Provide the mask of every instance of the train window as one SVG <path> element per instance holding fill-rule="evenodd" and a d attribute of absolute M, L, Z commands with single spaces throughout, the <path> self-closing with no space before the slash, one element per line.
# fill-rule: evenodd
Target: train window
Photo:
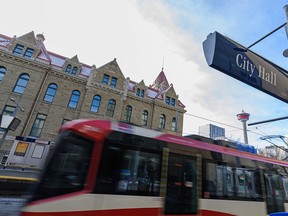
<path fill-rule="evenodd" d="M 57 147 L 51 159 L 43 176 L 43 180 L 36 191 L 36 196 L 32 199 L 34 200 L 56 196 L 82 190 L 84 187 L 85 182 L 92 151 L 93 141 L 89 140 L 74 133 L 70 132 L 65 132 L 67 133 L 61 135 L 57 145 Z"/>
<path fill-rule="evenodd" d="M 204 166 L 205 172 L 204 177 L 203 194 L 204 198 L 217 198 L 238 199 L 242 199 L 261 200 L 262 194 L 259 171 L 255 170 L 251 170 L 243 168 L 238 168 L 232 167 L 225 165 L 217 164 L 206 162 Z"/>
<path fill-rule="evenodd" d="M 135 148 L 136 146 L 121 144 L 112 142 L 108 139 L 104 144 L 104 149 L 103 151 L 99 169 L 95 187 L 95 193 L 119 194 L 130 195 L 143 195 L 158 196 L 160 192 L 161 154 L 159 151 L 153 151 L 142 148 Z M 148 141 L 147 145 L 150 145 Z"/>
<path fill-rule="evenodd" d="M 284 188 L 285 196 L 286 202 L 288 199 L 288 179 L 286 178 L 282 178 L 283 186 Z"/>

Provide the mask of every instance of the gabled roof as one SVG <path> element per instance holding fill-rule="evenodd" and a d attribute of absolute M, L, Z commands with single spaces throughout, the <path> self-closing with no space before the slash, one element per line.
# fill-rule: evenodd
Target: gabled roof
<path fill-rule="evenodd" d="M 63 68 L 65 63 L 66 57 L 60 55 L 47 50 L 44 44 L 45 38 L 43 34 L 39 34 L 35 37 L 34 30 L 28 33 L 18 37 L 14 36 L 13 38 L 0 34 L 0 47 L 4 48 L 8 48 L 9 45 L 12 39 L 15 39 L 25 41 L 25 42 L 38 47 L 40 49 L 40 53 L 36 58 L 36 60 L 40 60 L 45 62 L 50 65 L 59 68 Z M 164 98 L 164 94 L 171 91 L 175 92 L 173 85 L 170 85 L 162 68 L 161 72 L 159 74 L 151 86 L 147 86 L 147 97 L 163 100 Z M 90 74 L 94 67 L 94 71 L 96 67 L 95 65 L 90 66 L 86 64 L 79 62 L 78 56 L 76 55 L 69 60 L 78 63 L 82 64 L 81 72 L 79 75 L 80 77 L 88 79 Z M 124 78 L 124 76 L 115 58 L 115 59 L 110 62 L 96 69 L 97 70 L 104 70 L 106 69 L 115 73 L 120 73 Z M 142 79 L 139 84 L 129 79 L 129 83 L 128 90 L 130 91 L 134 91 L 135 85 L 146 85 Z M 182 103 L 178 100 L 180 107 L 186 107 Z"/>

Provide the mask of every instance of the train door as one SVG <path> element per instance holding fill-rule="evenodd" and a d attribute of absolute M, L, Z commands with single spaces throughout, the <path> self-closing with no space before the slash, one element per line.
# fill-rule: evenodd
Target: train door
<path fill-rule="evenodd" d="M 264 177 L 266 192 L 266 200 L 267 210 L 269 214 L 275 212 L 283 212 L 284 210 L 284 199 L 280 183 L 281 182 L 278 175 L 274 174 L 272 174 L 264 173 Z"/>
<path fill-rule="evenodd" d="M 196 158 L 178 154 L 170 153 L 169 156 L 168 168 L 167 185 L 165 205 L 165 214 L 192 214 L 197 212 L 197 201 L 196 192 L 197 184 L 196 179 L 197 181 L 196 174 Z"/>

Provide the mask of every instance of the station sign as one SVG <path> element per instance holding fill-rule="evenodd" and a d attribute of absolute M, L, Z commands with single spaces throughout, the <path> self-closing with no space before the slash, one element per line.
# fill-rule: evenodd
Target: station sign
<path fill-rule="evenodd" d="M 215 32 L 208 35 L 207 38 L 203 43 L 203 48 L 207 64 L 211 67 L 220 71 L 241 81 L 270 95 L 287 103 L 288 101 L 288 74 L 286 70 L 266 59 L 248 49 L 227 37 L 224 36 L 217 32 Z"/>

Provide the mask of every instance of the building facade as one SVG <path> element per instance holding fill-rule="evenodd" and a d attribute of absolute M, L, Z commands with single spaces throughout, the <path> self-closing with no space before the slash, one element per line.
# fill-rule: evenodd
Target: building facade
<path fill-rule="evenodd" d="M 199 135 L 204 136 L 209 138 L 214 139 L 221 137 L 225 137 L 225 129 L 221 127 L 220 127 L 212 124 L 209 124 L 201 126 L 199 128 Z"/>
<path fill-rule="evenodd" d="M 173 85 L 169 84 L 163 70 L 159 74 L 151 85 L 146 85 L 144 80 L 133 81 L 125 77 L 115 59 L 98 68 L 94 65 L 90 65 L 80 62 L 77 55 L 71 58 L 64 57 L 47 50 L 44 44 L 45 37 L 41 34 L 35 35 L 33 31 L 18 37 L 10 37 L 0 34 L 0 112 L 4 115 L 15 115 L 22 121 L 15 131 L 8 131 L 7 137 L 4 141 L 1 148 L 2 152 L 9 151 L 13 142 L 13 137 L 19 136 L 26 137 L 31 137 L 54 142 L 59 129 L 64 122 L 82 118 L 108 119 L 132 123 L 150 129 L 155 129 L 182 136 L 183 116 L 186 111 L 174 89 Z"/>

